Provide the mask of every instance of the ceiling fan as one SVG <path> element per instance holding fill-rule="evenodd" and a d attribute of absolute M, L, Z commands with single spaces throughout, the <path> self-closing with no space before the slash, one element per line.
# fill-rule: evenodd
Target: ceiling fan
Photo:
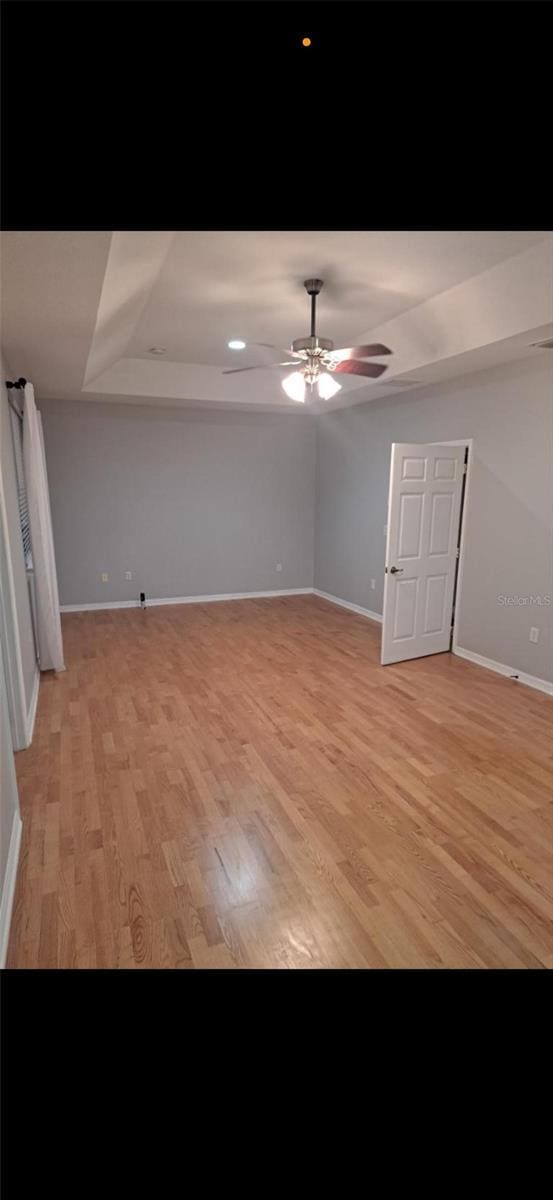
<path fill-rule="evenodd" d="M 306 386 L 312 394 L 315 384 L 321 399 L 329 399 L 339 391 L 341 386 L 331 374 L 349 374 L 377 378 L 387 369 L 385 365 L 363 361 L 368 358 L 392 354 L 391 350 L 381 344 L 367 345 L 335 349 L 331 339 L 319 338 L 316 333 L 316 301 L 324 282 L 319 279 L 308 279 L 303 283 L 311 300 L 311 331 L 309 337 L 294 340 L 291 349 L 283 351 L 289 356 L 287 361 L 269 364 L 258 364 L 254 366 L 224 370 L 223 375 L 244 371 L 291 366 L 300 368 L 282 380 L 282 387 L 290 398 L 299 402 L 305 402 Z M 267 343 L 255 343 L 271 349 L 277 348 Z"/>

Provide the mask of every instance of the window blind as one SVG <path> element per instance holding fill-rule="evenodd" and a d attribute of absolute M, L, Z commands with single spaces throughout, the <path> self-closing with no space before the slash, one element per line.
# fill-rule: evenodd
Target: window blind
<path fill-rule="evenodd" d="M 23 454 L 23 421 L 11 410 L 10 414 L 13 434 L 16 477 L 19 515 L 23 546 L 25 565 L 28 570 L 33 568 L 27 493 L 25 482 Z"/>

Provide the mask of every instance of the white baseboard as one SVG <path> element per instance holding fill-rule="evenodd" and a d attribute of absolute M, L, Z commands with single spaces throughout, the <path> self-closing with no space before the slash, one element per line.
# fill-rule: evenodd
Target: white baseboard
<path fill-rule="evenodd" d="M 22 829 L 21 815 L 16 811 L 13 818 L 9 849 L 0 904 L 0 969 L 4 968 L 7 955 L 11 920 L 19 857 Z"/>
<path fill-rule="evenodd" d="M 86 603 L 70 605 L 60 605 L 60 613 L 116 609 L 132 608 L 139 607 L 139 601 L 133 600 L 129 601 L 119 601 L 91 603 Z"/>
<path fill-rule="evenodd" d="M 33 686 L 33 690 L 26 720 L 26 747 L 30 746 L 33 736 L 40 683 L 40 672 L 37 666 Z"/>
<path fill-rule="evenodd" d="M 314 588 L 312 593 L 332 603 L 352 611 L 357 614 L 382 624 L 382 615 L 367 609 L 363 607 L 318 589 Z"/>
<path fill-rule="evenodd" d="M 456 645 L 452 647 L 453 653 L 475 664 L 493 671 L 504 676 L 518 676 L 516 681 L 541 691 L 549 695 L 553 695 L 553 683 L 517 670 L 516 668 L 495 661 L 479 654 Z"/>
<path fill-rule="evenodd" d="M 308 587 L 306 588 L 287 589 L 204 595 L 197 595 L 163 598 L 146 598 L 146 607 L 169 605 L 193 604 L 246 599 L 278 597 L 312 594 L 314 588 Z M 61 613 L 114 609 L 133 608 L 140 607 L 140 601 L 136 600 L 75 604 L 77 605 L 63 605 L 59 608 Z"/>

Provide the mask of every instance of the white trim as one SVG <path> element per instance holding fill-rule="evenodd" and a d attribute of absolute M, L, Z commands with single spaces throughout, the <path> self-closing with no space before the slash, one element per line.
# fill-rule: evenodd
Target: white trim
<path fill-rule="evenodd" d="M 457 645 L 457 632 L 460 616 L 463 594 L 463 579 L 467 549 L 465 532 L 468 527 L 467 520 L 471 498 L 472 473 L 474 460 L 474 438 L 469 438 L 456 441 L 440 443 L 446 445 L 465 445 L 468 451 L 463 504 L 459 534 L 459 542 L 460 550 L 454 602 L 455 608 L 454 613 L 452 633 L 451 650 L 455 652 Z"/>
<path fill-rule="evenodd" d="M 352 611 L 357 614 L 382 624 L 382 615 L 367 609 L 354 603 L 345 600 L 336 596 L 314 588 L 312 593 L 323 599 Z"/>
<path fill-rule="evenodd" d="M 27 717 L 26 729 L 27 747 L 32 743 L 33 736 L 40 682 L 40 672 L 37 666 L 33 684 L 33 689 L 29 706 Z"/>
<path fill-rule="evenodd" d="M 313 587 L 221 594 L 197 595 L 163 598 L 146 598 L 146 607 L 169 605 L 191 604 L 246 599 L 277 597 L 312 594 Z M 77 604 L 60 606 L 60 613 L 72 612 L 130 608 L 140 607 L 140 600 L 125 600 L 119 601 Z"/>
<path fill-rule="evenodd" d="M 60 605 L 60 613 L 100 610 L 114 609 L 133 608 L 140 606 L 139 601 L 121 601 L 93 603 L 70 605 Z"/>
<path fill-rule="evenodd" d="M 0 969 L 4 968 L 7 954 L 11 920 L 20 849 L 22 829 L 22 823 L 19 812 L 15 811 L 13 819 L 9 849 L 0 904 Z"/>
<path fill-rule="evenodd" d="M 518 670 L 513 667 L 503 664 L 474 652 L 456 645 L 452 647 L 453 653 L 479 666 L 493 671 L 504 676 L 517 676 L 516 682 L 519 682 L 553 696 L 553 683 Z"/>
<path fill-rule="evenodd" d="M 25 709 L 25 692 L 24 675 L 20 641 L 15 586 L 9 537 L 7 511 L 1 473 L 0 476 L 0 565 L 4 559 L 6 585 L 4 597 L 0 596 L 0 633 L 5 645 L 5 677 L 13 746 L 14 750 L 26 748 L 27 715 Z"/>

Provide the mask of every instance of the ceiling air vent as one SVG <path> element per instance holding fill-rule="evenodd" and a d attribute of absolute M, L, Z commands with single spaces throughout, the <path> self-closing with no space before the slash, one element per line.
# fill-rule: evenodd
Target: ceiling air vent
<path fill-rule="evenodd" d="M 553 338 L 540 342 L 530 344 L 532 348 L 553 349 Z"/>

